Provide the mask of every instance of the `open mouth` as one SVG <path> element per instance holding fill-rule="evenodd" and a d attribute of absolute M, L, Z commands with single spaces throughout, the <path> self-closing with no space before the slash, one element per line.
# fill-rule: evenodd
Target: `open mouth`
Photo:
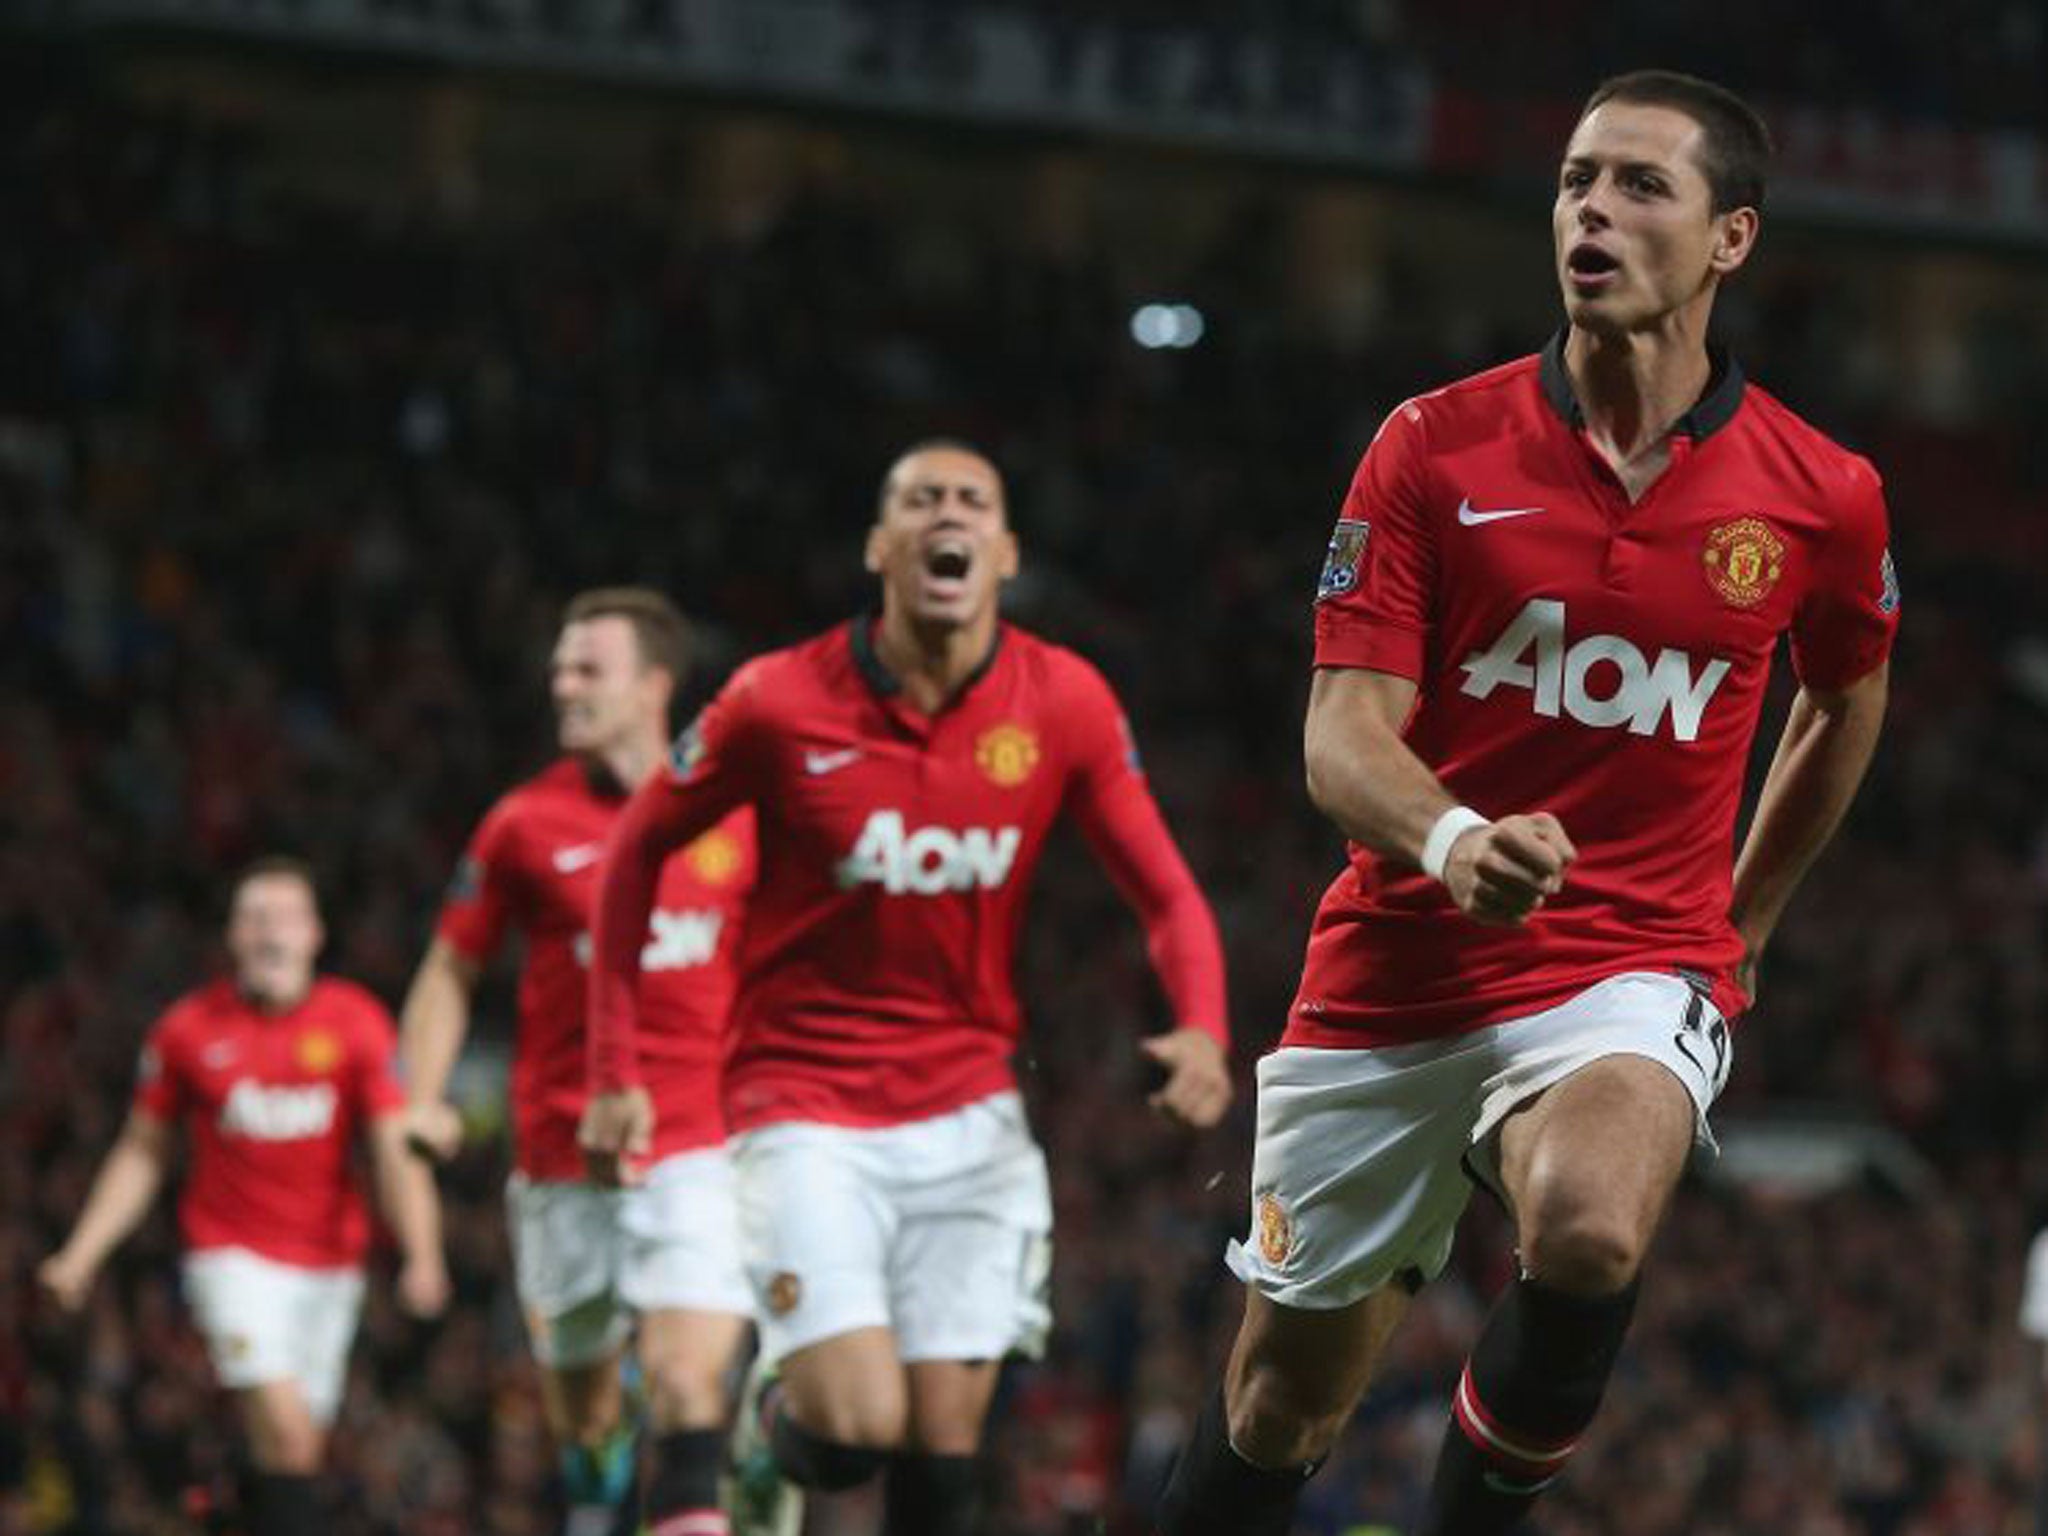
<path fill-rule="evenodd" d="M 924 569 L 928 575 L 941 581 L 952 582 L 962 580 L 969 574 L 972 566 L 972 552 L 966 544 L 950 541 L 938 541 L 927 547 L 924 553 Z"/>
<path fill-rule="evenodd" d="M 1572 248 L 1567 254 L 1566 267 L 1575 282 L 1589 286 L 1597 285 L 1618 274 L 1620 267 L 1619 259 L 1596 245 L 1583 243 Z"/>

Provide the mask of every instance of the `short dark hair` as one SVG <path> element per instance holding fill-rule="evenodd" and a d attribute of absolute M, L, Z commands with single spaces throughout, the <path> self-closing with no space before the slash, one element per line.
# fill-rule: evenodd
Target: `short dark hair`
<path fill-rule="evenodd" d="M 282 877 L 297 879 L 304 884 L 318 907 L 319 891 L 312 865 L 305 859 L 285 854 L 267 854 L 252 859 L 237 870 L 229 888 L 229 902 L 230 908 L 248 884 L 259 879 Z"/>
<path fill-rule="evenodd" d="M 638 586 L 613 586 L 586 590 L 573 597 L 564 610 L 562 626 L 608 616 L 622 617 L 632 624 L 642 662 L 665 669 L 677 683 L 685 676 L 689 658 L 689 626 L 679 610 L 667 596 L 651 588 Z"/>
<path fill-rule="evenodd" d="M 891 457 L 881 480 L 877 496 L 877 516 L 886 508 L 889 491 L 897 467 L 910 457 L 927 452 L 955 452 L 979 458 L 995 471 L 1000 485 L 1002 473 L 993 456 L 977 444 L 963 437 L 940 434 L 915 440 Z"/>
<path fill-rule="evenodd" d="M 1762 209 L 1773 148 L 1768 128 L 1756 110 L 1734 92 L 1714 83 L 1673 70 L 1644 69 L 1613 76 L 1599 85 L 1587 100 L 1579 120 L 1609 101 L 1668 107 L 1691 117 L 1704 130 L 1699 162 L 1710 189 L 1715 214 L 1743 207 Z"/>

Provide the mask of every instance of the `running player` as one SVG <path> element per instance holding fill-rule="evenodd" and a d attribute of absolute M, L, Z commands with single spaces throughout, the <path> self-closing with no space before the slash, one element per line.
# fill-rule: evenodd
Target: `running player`
<path fill-rule="evenodd" d="M 1544 351 L 1400 405 L 1367 452 L 1339 518 L 1321 579 L 1305 744 L 1310 794 L 1355 846 L 1317 914 L 1281 1048 L 1261 1063 L 1251 1233 L 1229 1256 L 1250 1294 L 1222 1388 L 1201 1415 L 1162 1502 L 1163 1536 L 1283 1533 L 1301 1487 L 1356 1405 L 1411 1292 L 1443 1267 L 1471 1177 L 1501 1195 L 1516 1224 L 1520 1263 L 1459 1380 L 1421 1536 L 1506 1533 L 1562 1467 L 1592 1418 L 1632 1311 L 1641 1260 L 1729 1069 L 1729 1021 L 1749 1003 L 1755 968 L 1795 886 L 1848 807 L 1879 736 L 1896 605 L 1878 475 L 1753 385 L 1706 337 L 1715 295 L 1754 250 L 1770 146 L 1761 120 L 1728 91 L 1682 75 L 1647 71 L 1613 79 L 1593 93 L 1564 153 L 1552 224 L 1567 326 Z M 1789 633 L 1799 689 L 1738 861 L 1729 856 L 1745 764 L 1779 635 Z"/>
<path fill-rule="evenodd" d="M 642 1043 L 657 1045 L 662 1025 L 637 1000 L 637 945 L 663 855 L 739 804 L 758 812 L 763 875 L 745 932 L 725 1094 L 765 1360 L 779 1362 L 780 1386 L 764 1415 L 743 1407 L 738 1435 L 766 1429 L 768 1452 L 742 1458 L 735 1531 L 789 1530 L 801 1501 L 787 1485 L 848 1488 L 884 1469 L 888 1530 L 946 1536 L 974 1529 L 980 1434 L 1001 1358 L 1038 1349 L 1045 1327 L 1050 1201 L 1044 1160 L 1025 1123 L 1010 1062 L 1022 1022 L 1011 969 L 1026 895 L 1046 831 L 1070 812 L 1140 918 L 1178 1026 L 1143 1047 L 1166 1072 L 1153 1103 L 1189 1125 L 1213 1125 L 1230 1100 L 1222 961 L 1213 920 L 1148 791 L 1119 704 L 1099 674 L 1075 655 L 998 620 L 998 592 L 1019 563 L 1000 475 L 985 455 L 957 441 L 927 441 L 906 451 L 888 472 L 864 559 L 882 585 L 882 611 L 746 665 L 679 740 L 669 769 L 634 796 L 615 834 L 599 899 L 591 1024 L 594 1086 L 584 1143 L 607 1170 L 635 1161 L 660 1123 L 643 1088 Z"/>
<path fill-rule="evenodd" d="M 652 1443 L 643 1507 L 656 1535 L 714 1536 L 725 1529 L 716 1494 L 727 1408 L 723 1379 L 744 1337 L 750 1297 L 742 1274 L 717 1086 L 736 932 L 752 873 L 752 830 L 744 813 L 712 828 L 661 870 L 658 901 L 639 923 L 643 1007 L 657 1026 L 644 1079 L 662 1114 L 647 1179 L 626 1193 L 587 1184 L 574 1136 L 585 1099 L 584 999 L 591 903 L 604 844 L 629 792 L 664 760 L 671 698 L 687 667 L 685 624 L 669 600 L 645 588 L 605 588 L 579 594 L 567 607 L 549 670 L 562 758 L 496 802 L 475 832 L 403 1009 L 402 1040 L 416 1141 L 439 1157 L 460 1143 L 460 1118 L 443 1097 L 467 1030 L 480 970 L 514 927 L 525 937 L 512 1084 L 517 1168 L 507 1193 L 516 1280 L 562 1461 L 570 1533 L 605 1532 L 633 1491 L 635 1427 L 622 1399 L 621 1355 L 636 1316 Z"/>
<path fill-rule="evenodd" d="M 233 976 L 188 993 L 157 1020 L 142 1053 L 133 1108 L 67 1241 L 39 1270 L 41 1284 L 65 1309 L 79 1310 L 106 1259 L 146 1214 L 166 1176 L 180 1124 L 190 1153 L 179 1208 L 186 1294 L 220 1381 L 238 1401 L 252 1466 L 243 1497 L 252 1536 L 294 1536 L 327 1528 L 315 1482 L 346 1379 L 346 1361 L 362 1307 L 369 1222 L 350 1165 L 351 1144 L 366 1133 L 381 1204 L 401 1247 L 398 1299 L 415 1316 L 438 1314 L 448 1295 L 432 1177 L 405 1151 L 392 1022 L 384 1007 L 360 987 L 313 971 L 324 937 L 311 873 L 296 860 L 269 857 L 250 866 L 234 884 L 226 935 Z"/>

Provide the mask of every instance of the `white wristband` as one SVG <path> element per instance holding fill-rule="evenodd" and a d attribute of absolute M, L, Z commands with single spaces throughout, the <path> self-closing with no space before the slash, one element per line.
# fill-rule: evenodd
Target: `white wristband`
<path fill-rule="evenodd" d="M 1420 857 L 1421 868 L 1430 876 L 1439 881 L 1443 880 L 1445 863 L 1453 845 L 1462 834 L 1471 829 L 1491 825 L 1488 819 L 1468 806 L 1458 805 L 1443 812 L 1433 824 L 1426 838 Z"/>

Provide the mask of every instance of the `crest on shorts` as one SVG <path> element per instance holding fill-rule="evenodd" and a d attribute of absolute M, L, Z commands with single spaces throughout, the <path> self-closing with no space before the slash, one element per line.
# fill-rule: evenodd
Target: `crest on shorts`
<path fill-rule="evenodd" d="M 1028 779 L 1038 764 L 1041 754 L 1037 736 L 1027 728 L 1014 722 L 1003 722 L 982 733 L 975 743 L 975 758 L 977 765 L 988 779 L 1000 788 L 1014 788 Z"/>
<path fill-rule="evenodd" d="M 714 886 L 724 885 L 734 879 L 742 863 L 742 854 L 738 841 L 730 834 L 718 828 L 704 834 L 688 845 L 683 855 L 692 872 L 706 884 Z"/>
<path fill-rule="evenodd" d="M 771 1313 L 777 1317 L 786 1317 L 796 1309 L 802 1298 L 802 1284 L 798 1276 L 792 1272 L 785 1270 L 774 1274 L 769 1281 L 766 1290 L 766 1302 Z"/>
<path fill-rule="evenodd" d="M 1727 604 L 1739 608 L 1754 607 L 1770 594 L 1782 575 L 1785 555 L 1784 541 L 1762 517 L 1749 516 L 1716 525 L 1708 534 L 1702 556 L 1704 572 L 1709 585 Z"/>
<path fill-rule="evenodd" d="M 1337 522 L 1328 546 L 1318 583 L 1316 598 L 1318 602 L 1350 593 L 1358 584 L 1362 559 L 1368 540 L 1370 524 L 1365 520 L 1345 518 Z"/>
<path fill-rule="evenodd" d="M 341 1043 L 332 1033 L 321 1029 L 312 1029 L 303 1034 L 297 1042 L 296 1053 L 300 1066 L 309 1073 L 323 1074 L 330 1072 L 339 1065 L 343 1054 Z"/>
<path fill-rule="evenodd" d="M 1267 1265 L 1276 1268 L 1284 1266 L 1293 1251 L 1294 1237 L 1292 1222 L 1285 1206 L 1276 1194 L 1266 1190 L 1259 1195 L 1256 1207 L 1257 1243 L 1260 1256 Z"/>

